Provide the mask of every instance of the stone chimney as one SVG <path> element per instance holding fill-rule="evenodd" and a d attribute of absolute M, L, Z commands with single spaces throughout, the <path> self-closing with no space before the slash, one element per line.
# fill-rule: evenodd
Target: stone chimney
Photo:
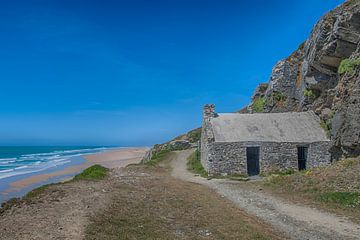
<path fill-rule="evenodd" d="M 217 116 L 217 114 L 215 112 L 215 105 L 213 104 L 206 104 L 203 109 L 203 119 L 206 120 L 210 120 L 208 119 L 213 118 Z"/>

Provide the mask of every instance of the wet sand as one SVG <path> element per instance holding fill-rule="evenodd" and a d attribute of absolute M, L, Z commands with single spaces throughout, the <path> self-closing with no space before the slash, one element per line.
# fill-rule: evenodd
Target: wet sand
<path fill-rule="evenodd" d="M 49 173 L 39 174 L 31 176 L 21 180 L 15 181 L 9 184 L 11 188 L 5 191 L 5 193 L 8 193 L 20 190 L 40 182 L 44 182 L 52 178 L 64 176 L 64 180 L 69 179 L 69 175 L 74 175 L 91 166 L 97 164 L 101 165 L 108 168 L 113 168 L 124 167 L 131 164 L 139 163 L 145 154 L 148 149 L 146 148 L 126 148 L 122 149 L 114 150 L 93 154 L 81 156 L 87 161 L 85 163 L 66 168 L 62 170 Z"/>

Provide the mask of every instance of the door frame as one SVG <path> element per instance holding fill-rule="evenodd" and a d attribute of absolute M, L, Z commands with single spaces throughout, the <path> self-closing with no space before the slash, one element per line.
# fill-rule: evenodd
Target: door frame
<path fill-rule="evenodd" d="M 309 158 L 308 160 L 309 152 L 309 145 L 301 145 L 297 146 L 297 152 L 298 170 L 300 171 L 305 170 L 307 169 L 307 165 Z M 300 162 L 303 161 L 303 163 Z M 302 151 L 304 152 L 301 152 Z M 302 158 L 304 159 L 301 159 Z"/>
<path fill-rule="evenodd" d="M 255 176 L 260 174 L 260 164 L 261 154 L 261 150 L 260 146 L 246 146 L 246 158 L 247 174 L 250 176 Z M 251 173 L 251 175 L 249 169 L 249 164 L 248 149 L 257 149 L 257 157 L 256 162 L 257 160 L 256 172 L 255 174 Z"/>

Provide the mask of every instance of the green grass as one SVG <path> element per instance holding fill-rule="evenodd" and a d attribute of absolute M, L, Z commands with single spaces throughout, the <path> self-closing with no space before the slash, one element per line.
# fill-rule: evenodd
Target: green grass
<path fill-rule="evenodd" d="M 193 154 L 190 155 L 188 159 L 187 166 L 188 170 L 196 174 L 198 174 L 203 177 L 208 177 L 208 174 L 202 165 L 200 159 L 200 153 L 197 149 Z"/>
<path fill-rule="evenodd" d="M 265 107 L 266 101 L 265 97 L 262 97 L 255 99 L 252 105 L 252 108 L 254 112 L 258 113 L 263 112 Z"/>
<path fill-rule="evenodd" d="M 151 161 L 150 159 L 147 163 L 146 161 L 146 165 L 152 166 L 156 166 L 159 163 L 166 159 L 166 158 L 171 151 L 169 150 L 162 150 L 156 153 L 152 156 Z"/>
<path fill-rule="evenodd" d="M 360 193 L 356 192 L 328 192 L 319 195 L 318 198 L 319 201 L 329 203 L 333 203 L 338 204 L 345 207 L 355 208 L 360 206 Z"/>
<path fill-rule="evenodd" d="M 342 61 L 339 67 L 338 72 L 340 74 L 346 74 L 344 73 L 354 74 L 357 67 L 360 67 L 360 56 L 359 58 L 351 59 L 346 59 L 342 60 Z"/>
<path fill-rule="evenodd" d="M 100 165 L 96 164 L 86 169 L 81 173 L 77 175 L 73 178 L 74 181 L 81 180 L 100 180 L 106 177 L 108 172 L 108 169 Z"/>
<path fill-rule="evenodd" d="M 53 183 L 49 184 L 43 185 L 39 187 L 34 189 L 27 193 L 24 197 L 25 200 L 33 198 L 39 195 L 45 191 L 43 190 L 45 190 L 51 186 L 58 184 L 56 183 Z"/>

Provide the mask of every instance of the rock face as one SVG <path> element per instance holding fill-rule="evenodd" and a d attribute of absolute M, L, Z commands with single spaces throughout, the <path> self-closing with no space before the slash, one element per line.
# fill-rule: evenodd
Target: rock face
<path fill-rule="evenodd" d="M 335 157 L 360 155 L 360 66 L 355 66 L 351 73 L 339 74 L 338 70 L 342 60 L 347 59 L 360 59 L 360 0 L 350 0 L 322 17 L 311 32 L 309 39 L 299 46 L 297 50 L 287 58 L 278 62 L 274 67 L 268 84 L 261 84 L 256 90 L 251 103 L 247 108 L 248 112 L 259 111 L 259 105 L 262 112 L 279 112 L 312 110 L 322 118 L 324 127 L 330 132 L 333 142 L 332 150 Z"/>

